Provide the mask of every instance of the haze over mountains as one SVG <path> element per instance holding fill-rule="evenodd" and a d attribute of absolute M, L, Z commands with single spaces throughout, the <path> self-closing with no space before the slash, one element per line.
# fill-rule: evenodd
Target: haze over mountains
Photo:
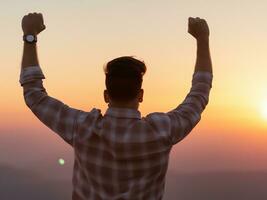
<path fill-rule="evenodd" d="M 0 165 L 0 199 L 3 200 L 45 200 L 49 199 L 52 200 L 66 200 L 70 199 L 71 193 L 71 186 L 69 181 L 60 180 L 56 180 L 50 177 L 43 177 L 39 174 L 31 171 L 21 170 L 2 165 Z"/>
<path fill-rule="evenodd" d="M 265 168 L 266 164 L 266 156 L 264 142 L 265 134 L 261 140 L 254 141 L 249 137 L 243 137 L 241 142 L 245 144 L 240 154 L 234 151 L 235 144 L 231 149 L 223 147 L 219 150 L 219 137 L 212 147 L 213 151 L 206 152 L 203 147 L 207 143 L 196 142 L 196 137 L 201 137 L 196 134 L 174 147 L 172 151 L 169 168 L 167 175 L 164 200 L 253 200 L 267 200 L 267 171 L 260 168 Z M 0 139 L 1 143 L 0 150 L 0 200 L 36 200 L 71 200 L 71 177 L 73 161 L 73 149 L 66 144 L 59 137 L 44 129 L 40 129 L 33 132 L 24 130 L 19 131 L 15 130 L 0 130 Z M 64 158 L 66 162 L 64 166 L 60 166 L 57 161 L 60 157 Z M 257 143 L 259 150 L 251 149 L 251 143 Z M 259 166 L 258 169 L 253 166 Z"/>
<path fill-rule="evenodd" d="M 192 173 L 176 173 L 170 170 L 167 175 L 164 200 L 227 200 L 267 200 L 267 172 L 232 172 Z M 71 200 L 71 180 L 57 179 L 53 177 L 53 171 L 50 176 L 43 176 L 38 173 L 31 171 L 21 170 L 10 167 L 4 165 L 0 165 L 0 199 L 3 200 L 53 200 Z"/>

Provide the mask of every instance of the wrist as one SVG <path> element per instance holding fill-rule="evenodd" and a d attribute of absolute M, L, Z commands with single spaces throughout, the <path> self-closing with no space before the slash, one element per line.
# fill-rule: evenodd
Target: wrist
<path fill-rule="evenodd" d="M 36 31 L 32 30 L 23 30 L 23 34 L 26 35 L 32 35 L 37 36 L 37 35 Z"/>
<path fill-rule="evenodd" d="M 24 46 L 28 48 L 36 47 L 37 45 L 37 43 L 31 43 L 24 41 Z"/>
<path fill-rule="evenodd" d="M 204 43 L 209 44 L 209 36 L 204 36 L 206 37 L 201 37 L 197 38 L 197 43 Z"/>

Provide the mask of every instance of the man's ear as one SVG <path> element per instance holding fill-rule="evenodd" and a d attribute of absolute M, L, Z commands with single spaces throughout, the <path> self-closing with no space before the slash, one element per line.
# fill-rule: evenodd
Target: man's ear
<path fill-rule="evenodd" d="M 140 89 L 138 97 L 138 100 L 140 103 L 144 101 L 143 100 L 144 90 L 142 89 Z"/>
<path fill-rule="evenodd" d="M 106 103 L 109 103 L 110 102 L 109 97 L 107 90 L 104 90 L 104 99 Z"/>

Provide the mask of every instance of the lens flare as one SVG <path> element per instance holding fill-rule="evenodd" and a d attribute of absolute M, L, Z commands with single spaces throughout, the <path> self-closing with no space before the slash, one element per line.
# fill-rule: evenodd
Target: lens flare
<path fill-rule="evenodd" d="M 65 160 L 61 158 L 58 160 L 58 162 L 62 167 L 65 163 Z"/>

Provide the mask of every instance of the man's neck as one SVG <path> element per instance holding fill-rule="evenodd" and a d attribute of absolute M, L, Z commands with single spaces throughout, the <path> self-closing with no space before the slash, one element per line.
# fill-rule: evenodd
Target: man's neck
<path fill-rule="evenodd" d="M 133 109 L 138 110 L 139 106 L 139 102 L 138 104 L 130 103 L 125 104 L 117 103 L 109 103 L 108 106 L 110 108 L 118 108 Z"/>

